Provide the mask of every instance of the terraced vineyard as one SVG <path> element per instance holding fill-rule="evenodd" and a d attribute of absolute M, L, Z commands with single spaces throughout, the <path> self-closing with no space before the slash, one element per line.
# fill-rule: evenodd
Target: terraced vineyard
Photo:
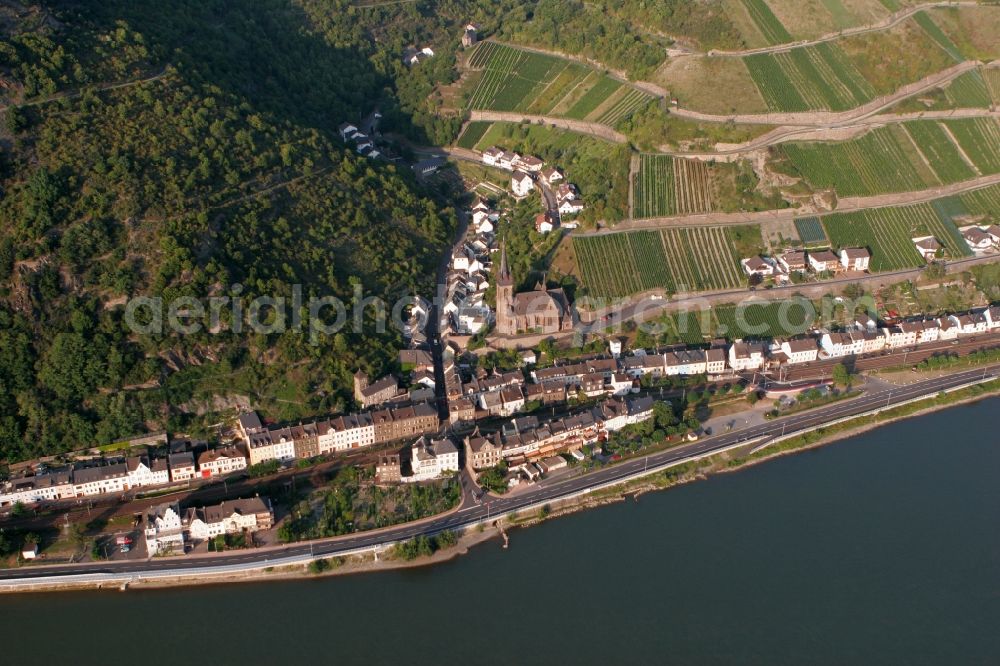
<path fill-rule="evenodd" d="M 978 174 L 965 160 L 960 151 L 942 125 L 932 120 L 905 123 L 904 128 L 911 136 L 921 152 L 942 183 L 952 183 L 975 178 Z"/>
<path fill-rule="evenodd" d="M 1000 123 L 996 118 L 988 117 L 947 120 L 945 124 L 954 136 L 965 153 L 972 161 L 981 174 L 989 174 L 1000 173 Z"/>
<path fill-rule="evenodd" d="M 836 213 L 822 217 L 822 223 L 834 248 L 867 247 L 872 252 L 871 267 L 872 272 L 889 271 L 921 266 L 925 263 L 913 244 L 911 238 L 932 235 L 944 246 L 950 257 L 968 256 L 970 252 L 953 222 L 929 203 L 910 206 L 873 209 L 848 213 Z"/>
<path fill-rule="evenodd" d="M 468 60 L 469 68 L 482 74 L 468 95 L 468 106 L 473 109 L 484 109 L 500 111 L 515 111 L 540 115 L 552 115 L 597 122 L 613 126 L 626 119 L 653 99 L 651 95 L 614 79 L 582 64 L 557 57 L 516 48 L 494 42 L 487 41 L 479 44 Z"/>
<path fill-rule="evenodd" d="M 769 44 L 775 45 L 792 42 L 792 37 L 764 0 L 743 0 L 744 5 L 754 23 L 761 32 Z"/>
<path fill-rule="evenodd" d="M 1000 220 L 1000 185 L 995 185 L 964 193 L 957 197 L 963 209 L 967 214 L 974 215 L 987 215 L 993 220 Z"/>
<path fill-rule="evenodd" d="M 982 70 L 983 77 L 994 103 L 1000 104 L 1000 68 L 996 67 L 989 67 Z"/>
<path fill-rule="evenodd" d="M 842 50 L 829 42 L 816 45 L 792 49 L 788 52 L 756 54 L 745 57 L 744 61 L 755 83 L 771 111 L 787 112 L 800 112 L 812 110 L 842 111 L 862 105 L 875 98 L 875 90 L 850 62 Z"/>
<path fill-rule="evenodd" d="M 910 191 L 932 187 L 938 184 L 925 165 L 921 163 L 904 129 L 896 125 L 874 130 L 852 140 L 836 143 L 789 143 L 782 149 L 802 176 L 817 189 L 834 189 L 841 196 L 865 196 L 884 193 Z"/>
<path fill-rule="evenodd" d="M 655 231 L 642 231 L 573 238 L 573 244 L 584 286 L 592 297 L 622 297 L 653 289 L 663 289 L 668 292 L 736 289 L 746 283 L 734 246 L 734 234 L 747 234 L 748 228 L 716 227 L 676 227 Z M 753 231 L 759 237 L 759 229 L 753 226 Z"/>
<path fill-rule="evenodd" d="M 474 149 L 479 141 L 480 141 L 492 124 L 491 122 L 470 122 L 466 127 L 457 141 L 456 145 L 462 148 L 470 149 Z"/>
<path fill-rule="evenodd" d="M 640 155 L 640 167 L 634 178 L 633 188 L 634 216 L 638 218 L 661 217 L 675 215 L 677 210 L 674 186 L 674 159 L 668 155 Z"/>
<path fill-rule="evenodd" d="M 639 170 L 635 177 L 634 186 L 635 217 L 642 218 L 702 213 L 713 211 L 713 200 L 710 171 L 707 164 L 699 160 L 692 160 L 660 155 L 642 155 Z"/>
<path fill-rule="evenodd" d="M 990 91 L 987 86 L 982 69 L 976 69 L 964 73 L 955 79 L 945 90 L 946 98 L 957 108 L 989 108 L 993 102 Z"/>

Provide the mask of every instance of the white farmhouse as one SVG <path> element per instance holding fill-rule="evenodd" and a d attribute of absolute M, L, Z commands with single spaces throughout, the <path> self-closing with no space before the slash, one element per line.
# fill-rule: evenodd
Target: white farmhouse
<path fill-rule="evenodd" d="M 534 188 L 534 183 L 530 175 L 521 171 L 514 171 L 511 180 L 511 188 L 515 197 L 521 198 L 527 196 Z"/>

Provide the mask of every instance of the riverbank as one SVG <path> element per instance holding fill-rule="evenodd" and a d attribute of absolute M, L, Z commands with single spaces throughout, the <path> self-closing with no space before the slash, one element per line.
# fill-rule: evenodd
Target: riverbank
<path fill-rule="evenodd" d="M 850 417 L 802 433 L 762 443 L 759 438 L 701 458 L 682 461 L 638 478 L 526 509 L 465 530 L 454 546 L 414 560 L 404 560 L 394 557 L 392 546 L 379 546 L 344 555 L 311 558 L 312 562 L 324 560 L 322 567 L 313 565 L 308 557 L 285 563 L 276 560 L 270 567 L 252 563 L 236 570 L 216 571 L 205 569 L 174 573 L 166 572 L 134 574 L 89 574 L 75 577 L 72 581 L 57 578 L 21 582 L 11 581 L 9 587 L 0 580 L 0 591 L 61 591 L 85 589 L 112 589 L 153 588 L 333 576 L 426 566 L 441 563 L 467 553 L 475 546 L 494 538 L 507 529 L 530 526 L 552 518 L 639 496 L 644 493 L 667 488 L 705 478 L 714 474 L 744 469 L 773 458 L 812 449 L 902 420 L 977 401 L 1000 394 L 1000 380 L 995 379 L 984 383 L 916 399 L 912 402 L 872 414 Z"/>

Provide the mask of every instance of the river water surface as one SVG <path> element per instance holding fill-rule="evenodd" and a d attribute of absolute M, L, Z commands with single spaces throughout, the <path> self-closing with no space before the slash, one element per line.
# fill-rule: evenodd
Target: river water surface
<path fill-rule="evenodd" d="M 1000 400 L 994 399 L 895 424 L 827 447 L 631 501 L 572 515 L 512 534 L 508 552 L 493 542 L 477 547 L 467 556 L 436 567 L 349 577 L 167 590 L 0 596 L 0 662 L 7 664 L 401 664 L 663 664 L 846 664 L 1000 664 Z"/>

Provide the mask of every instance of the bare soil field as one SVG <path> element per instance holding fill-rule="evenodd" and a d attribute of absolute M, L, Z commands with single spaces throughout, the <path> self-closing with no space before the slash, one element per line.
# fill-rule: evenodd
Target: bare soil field
<path fill-rule="evenodd" d="M 693 108 L 706 113 L 720 114 L 739 113 L 765 113 L 767 108 L 743 61 L 737 58 L 717 58 L 693 56 L 669 59 L 655 74 L 654 81 L 670 91 L 679 101 L 681 106 Z"/>

